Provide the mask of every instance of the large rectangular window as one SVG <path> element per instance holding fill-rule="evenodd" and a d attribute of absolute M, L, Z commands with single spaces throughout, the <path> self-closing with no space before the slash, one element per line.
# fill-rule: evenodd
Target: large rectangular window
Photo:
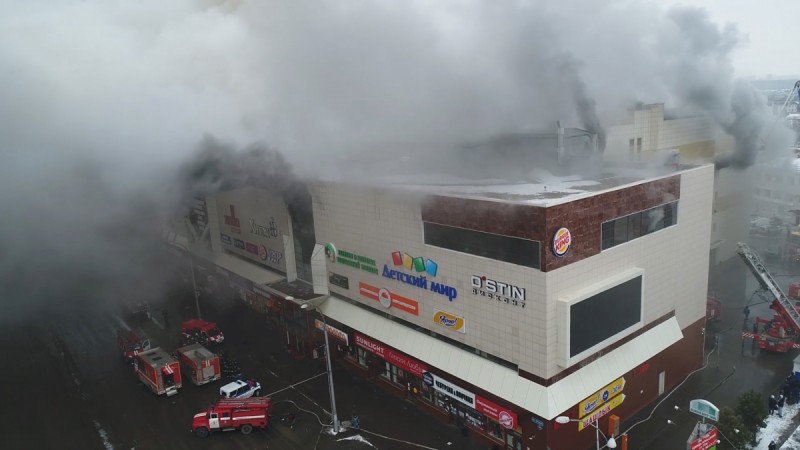
<path fill-rule="evenodd" d="M 480 256 L 496 260 L 533 268 L 540 269 L 540 242 L 507 236 L 424 222 L 424 240 L 426 244 L 464 253 Z"/>
<path fill-rule="evenodd" d="M 569 358 L 573 357 L 640 322 L 642 310 L 642 275 L 634 278 L 571 305 L 569 315 Z"/>
<path fill-rule="evenodd" d="M 601 228 L 601 249 L 606 250 L 615 246 L 677 224 L 677 212 L 678 202 L 676 201 L 635 213 L 602 223 Z"/>

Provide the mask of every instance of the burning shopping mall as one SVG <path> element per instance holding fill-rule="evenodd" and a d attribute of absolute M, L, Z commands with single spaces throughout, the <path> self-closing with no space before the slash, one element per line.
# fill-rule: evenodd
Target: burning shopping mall
<path fill-rule="evenodd" d="M 472 438 L 507 449 L 560 450 L 587 448 L 596 441 L 591 422 L 607 434 L 623 433 L 631 417 L 682 381 L 702 361 L 714 174 L 713 165 L 650 168 L 598 169 L 593 177 L 555 177 L 515 182 L 418 175 L 394 184 L 385 176 L 380 183 L 328 181 L 307 182 L 309 215 L 298 215 L 279 193 L 245 187 L 204 198 L 207 229 L 193 231 L 189 244 L 196 265 L 218 289 L 228 288 L 286 334 L 291 352 L 309 357 L 322 356 L 323 330 L 328 330 L 334 362 L 409 401 L 438 420 L 469 429 Z M 560 425 L 553 419 L 564 415 L 576 421 Z M 309 301 L 317 308 L 300 308 Z"/>

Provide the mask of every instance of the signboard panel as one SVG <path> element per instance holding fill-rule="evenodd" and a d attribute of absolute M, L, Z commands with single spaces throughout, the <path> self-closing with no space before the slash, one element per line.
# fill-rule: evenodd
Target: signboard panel
<path fill-rule="evenodd" d="M 706 400 L 700 399 L 690 400 L 690 412 L 691 412 L 707 419 L 715 421 L 719 421 L 719 409 L 714 405 Z"/>
<path fill-rule="evenodd" d="M 579 404 L 579 418 L 582 418 L 594 412 L 605 403 L 618 394 L 623 391 L 625 384 L 625 377 L 620 377 L 585 399 Z"/>
<path fill-rule="evenodd" d="M 690 450 L 716 450 L 716 445 L 718 437 L 718 433 L 716 428 L 712 428 L 708 433 L 701 437 L 691 442 Z"/>
<path fill-rule="evenodd" d="M 223 248 L 230 252 L 281 272 L 286 272 L 284 236 L 291 236 L 292 232 L 289 226 L 288 210 L 283 200 L 267 191 L 251 189 L 242 189 L 219 193 L 216 198 L 220 234 L 219 238 Z"/>

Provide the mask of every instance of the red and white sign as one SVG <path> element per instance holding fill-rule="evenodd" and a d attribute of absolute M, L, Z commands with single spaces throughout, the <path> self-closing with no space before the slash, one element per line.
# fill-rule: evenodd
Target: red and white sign
<path fill-rule="evenodd" d="M 692 441 L 690 449 L 693 450 L 706 450 L 711 449 L 715 447 L 717 442 L 717 428 L 712 428 L 707 434 L 696 440 Z"/>
<path fill-rule="evenodd" d="M 359 293 L 363 296 L 373 300 L 379 301 L 385 308 L 393 307 L 402 311 L 418 316 L 419 314 L 419 303 L 415 300 L 393 293 L 387 289 L 373 286 L 363 282 L 359 282 Z"/>
<path fill-rule="evenodd" d="M 571 246 L 572 242 L 572 238 L 571 233 L 566 227 L 559 228 L 554 234 L 552 241 L 552 250 L 555 255 L 560 257 L 565 255 L 569 250 Z"/>
<path fill-rule="evenodd" d="M 514 429 L 517 427 L 518 421 L 517 415 L 513 412 L 499 406 L 488 400 L 476 395 L 475 398 L 475 409 L 484 414 L 491 419 L 498 422 L 502 426 L 507 429 Z"/>
<path fill-rule="evenodd" d="M 338 339 L 343 342 L 347 345 L 349 345 L 348 335 L 344 332 L 330 325 L 327 325 L 318 319 L 315 319 L 315 328 L 323 331 L 327 330 L 329 335 Z"/>
<path fill-rule="evenodd" d="M 400 353 L 385 347 L 384 345 L 374 341 L 358 333 L 354 333 L 356 345 L 378 356 L 400 368 L 416 376 L 421 378 L 423 373 L 429 370 L 427 366 Z"/>

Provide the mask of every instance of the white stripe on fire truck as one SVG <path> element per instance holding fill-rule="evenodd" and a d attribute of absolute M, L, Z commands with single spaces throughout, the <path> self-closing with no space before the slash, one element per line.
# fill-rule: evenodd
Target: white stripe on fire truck
<path fill-rule="evenodd" d="M 233 419 L 234 421 L 237 420 L 254 419 L 259 418 L 265 418 L 265 415 L 260 415 L 256 416 L 246 416 L 234 417 Z"/>

